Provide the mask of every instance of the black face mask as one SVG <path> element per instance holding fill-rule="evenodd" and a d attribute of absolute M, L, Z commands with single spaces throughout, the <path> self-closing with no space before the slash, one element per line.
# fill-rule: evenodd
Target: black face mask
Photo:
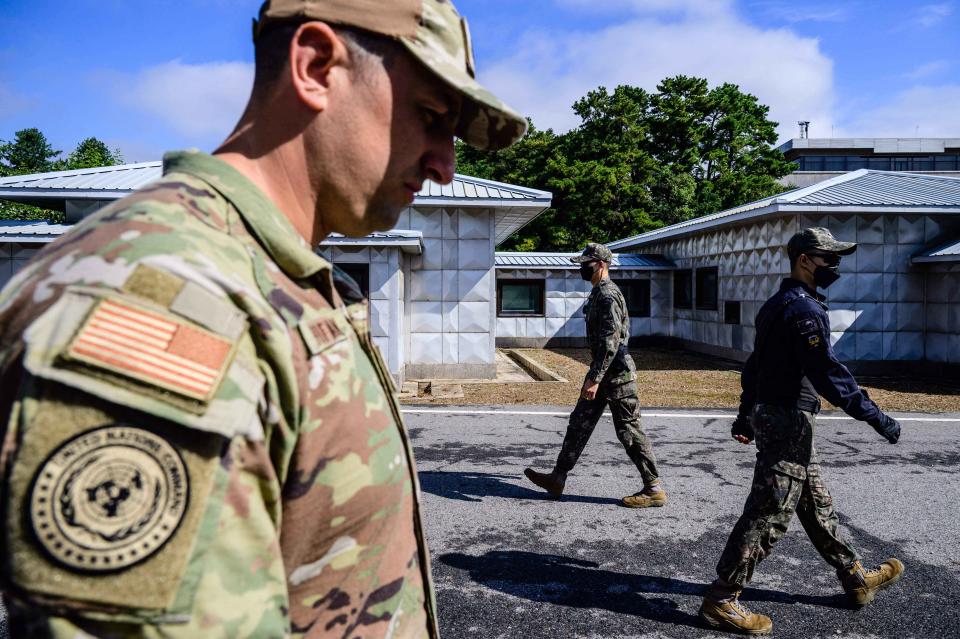
<path fill-rule="evenodd" d="M 840 276 L 839 271 L 839 265 L 835 266 L 817 266 L 813 274 L 815 285 L 820 288 L 826 289 L 838 280 Z"/>
<path fill-rule="evenodd" d="M 582 263 L 580 266 L 580 275 L 583 280 L 587 281 L 591 281 L 594 274 L 594 269 L 592 263 Z"/>

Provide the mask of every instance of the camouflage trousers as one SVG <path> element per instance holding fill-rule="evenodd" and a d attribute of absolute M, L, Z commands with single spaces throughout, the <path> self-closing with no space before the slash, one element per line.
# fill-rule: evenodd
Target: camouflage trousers
<path fill-rule="evenodd" d="M 567 474 L 573 469 L 585 447 L 603 413 L 604 408 L 609 404 L 617 436 L 626 450 L 627 454 L 639 470 L 645 485 L 652 483 L 659 478 L 656 461 L 649 438 L 641 429 L 639 403 L 635 382 L 609 387 L 601 386 L 594 400 L 580 399 L 571 414 L 561 451 L 558 457 L 555 470 Z"/>
<path fill-rule="evenodd" d="M 758 451 L 752 487 L 743 511 L 728 540 L 717 566 L 718 576 L 729 584 L 743 586 L 751 580 L 755 565 L 771 554 L 774 544 L 783 537 L 795 512 L 813 545 L 828 564 L 838 569 L 848 567 L 859 559 L 857 551 L 840 536 L 839 523 L 831 498 L 823 479 L 814 444 L 815 415 L 800 410 L 761 404 L 754 408 L 753 421 Z"/>

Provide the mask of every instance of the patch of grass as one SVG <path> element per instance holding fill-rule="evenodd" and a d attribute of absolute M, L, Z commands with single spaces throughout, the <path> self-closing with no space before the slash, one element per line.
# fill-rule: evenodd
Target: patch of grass
<path fill-rule="evenodd" d="M 737 409 L 741 390 L 738 364 L 686 351 L 650 347 L 631 350 L 638 372 L 638 386 L 641 404 L 648 407 L 705 408 Z M 464 398 L 455 400 L 425 400 L 430 403 L 572 405 L 577 401 L 583 379 L 589 367 L 590 356 L 588 349 L 521 349 L 524 353 L 570 381 L 566 383 L 463 384 Z M 864 378 L 860 380 L 873 399 L 886 411 L 929 412 L 960 412 L 960 384 L 947 381 L 910 378 Z"/>

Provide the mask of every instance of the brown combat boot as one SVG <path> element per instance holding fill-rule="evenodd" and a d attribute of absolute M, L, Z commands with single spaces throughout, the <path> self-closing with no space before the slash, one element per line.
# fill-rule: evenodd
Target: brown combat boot
<path fill-rule="evenodd" d="M 699 616 L 706 624 L 712 628 L 725 631 L 751 635 L 764 635 L 771 632 L 773 625 L 771 619 L 767 616 L 751 612 L 739 601 L 740 589 L 733 586 L 722 585 L 715 582 L 711 587 L 704 599 L 699 612 Z"/>
<path fill-rule="evenodd" d="M 555 498 L 561 497 L 564 489 L 566 476 L 555 471 L 548 473 L 542 473 L 526 467 L 524 474 L 531 482 L 547 491 L 549 495 Z"/>
<path fill-rule="evenodd" d="M 667 495 L 659 483 L 646 486 L 642 491 L 622 498 L 621 503 L 624 507 L 635 508 L 662 507 L 667 503 Z M 659 490 L 652 490 L 653 485 L 659 487 Z"/>
<path fill-rule="evenodd" d="M 864 606 L 872 602 L 879 591 L 893 584 L 900 578 L 904 571 L 904 565 L 897 558 L 891 558 L 884 562 L 876 569 L 868 571 L 864 569 L 859 561 L 855 562 L 849 569 L 838 570 L 837 573 L 843 588 L 851 603 L 856 606 Z"/>

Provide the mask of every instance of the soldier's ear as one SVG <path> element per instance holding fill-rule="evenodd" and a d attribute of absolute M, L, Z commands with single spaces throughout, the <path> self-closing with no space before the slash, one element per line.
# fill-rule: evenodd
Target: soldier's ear
<path fill-rule="evenodd" d="M 294 90 L 301 103 L 311 110 L 320 112 L 326 109 L 333 80 L 333 72 L 338 68 L 346 68 L 349 57 L 346 47 L 336 33 L 328 24 L 317 21 L 310 21 L 300 25 L 289 45 L 289 63 L 290 80 Z"/>

